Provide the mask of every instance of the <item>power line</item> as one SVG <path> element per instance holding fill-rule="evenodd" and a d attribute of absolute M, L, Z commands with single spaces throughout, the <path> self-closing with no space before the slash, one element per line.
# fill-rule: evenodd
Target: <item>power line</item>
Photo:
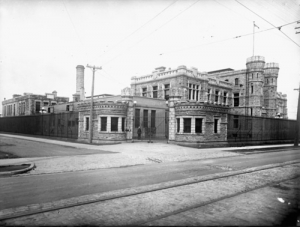
<path fill-rule="evenodd" d="M 62 0 L 63 4 L 68 16 L 74 30 L 77 37 L 83 48 L 83 50 L 87 58 L 88 58 L 88 56 L 85 50 L 86 49 L 81 39 L 80 38 L 76 29 L 69 13 L 65 4 L 64 0 L 63 1 Z"/>
<path fill-rule="evenodd" d="M 253 20 L 250 19 L 244 15 L 241 14 L 236 12 L 237 11 L 235 11 L 231 9 L 225 5 L 222 4 L 216 0 L 214 0 L 214 1 L 224 7 L 238 15 L 245 17 L 246 19 L 252 22 Z"/>
<path fill-rule="evenodd" d="M 234 37 L 228 38 L 221 40 L 209 43 L 198 45 L 193 46 L 189 47 L 176 50 L 163 53 L 162 53 L 159 55 L 166 54 L 176 52 L 183 51 L 187 49 L 189 49 L 197 47 L 209 45 L 217 43 L 226 41 L 234 39 L 239 38 L 246 36 L 253 35 L 253 33 L 247 33 L 249 34 L 239 35 Z M 275 27 L 263 30 L 256 32 L 256 34 L 259 33 L 264 32 L 275 29 L 277 27 L 273 28 Z M 298 22 L 296 21 L 292 22 L 279 26 L 282 27 Z"/>
<path fill-rule="evenodd" d="M 171 4 L 166 7 L 152 18 L 145 23 L 130 34 L 120 41 L 106 52 L 99 57 L 101 57 L 106 54 L 110 51 L 112 50 L 124 41 L 134 34 L 149 23 L 160 15 L 166 10 L 178 1 L 179 0 L 175 0 L 175 1 L 171 3 Z"/>
<path fill-rule="evenodd" d="M 107 72 L 106 70 L 102 69 L 102 71 L 106 73 L 109 77 L 106 78 L 113 78 L 111 79 L 116 80 L 114 81 L 121 85 L 125 85 L 125 83 L 119 82 L 121 81 L 117 79 Z M 127 83 L 126 85 L 128 85 Z"/>
<path fill-rule="evenodd" d="M 265 21 L 271 25 L 275 28 L 279 28 L 277 29 L 282 33 L 289 39 L 299 47 L 300 47 L 300 45 L 298 44 L 283 32 L 281 30 L 281 26 L 277 27 L 265 19 L 263 18 L 259 15 L 247 7 L 243 4 L 241 3 L 237 0 L 234 0 L 237 2 L 241 5 L 246 8 L 253 13 Z"/>
<path fill-rule="evenodd" d="M 166 25 L 181 14 L 190 8 L 198 2 L 200 0 L 197 0 L 185 9 L 173 17 L 165 23 L 159 27 L 143 38 L 130 47 L 125 50 L 126 51 L 130 50 L 132 48 L 142 41 L 147 38 L 155 32 Z M 118 57 L 124 53 L 124 51 L 122 52 L 121 53 L 110 60 L 104 63 L 104 65 L 109 63 L 114 60 Z"/>

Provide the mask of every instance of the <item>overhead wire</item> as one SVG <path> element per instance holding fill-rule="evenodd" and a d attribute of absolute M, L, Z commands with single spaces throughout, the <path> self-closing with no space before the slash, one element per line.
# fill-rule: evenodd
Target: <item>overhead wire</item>
<path fill-rule="evenodd" d="M 252 22 L 252 20 L 247 17 L 246 16 L 239 13 L 230 8 L 225 5 L 221 3 L 216 0 L 214 0 L 215 2 L 224 7 L 238 15 L 239 15 L 246 18 L 248 20 Z"/>
<path fill-rule="evenodd" d="M 292 39 L 282 31 L 281 30 L 281 26 L 276 26 L 271 23 L 256 13 L 243 4 L 241 3 L 237 0 L 234 0 L 244 7 L 250 11 L 254 14 L 261 18 L 262 19 L 266 22 L 273 26 L 275 28 L 276 28 L 284 35 L 295 44 L 300 48 L 300 45 L 298 44 Z"/>
<path fill-rule="evenodd" d="M 117 58 L 121 55 L 125 53 L 124 52 L 129 50 L 133 48 L 135 46 L 141 42 L 145 39 L 152 35 L 152 34 L 166 25 L 174 19 L 190 8 L 198 2 L 200 0 L 196 0 L 196 1 L 179 13 L 177 14 L 165 23 L 163 24 L 159 27 L 153 31 L 143 38 L 141 39 L 133 45 L 128 48 L 124 51 L 119 54 L 103 64 L 104 65 L 108 64 L 109 63 Z"/>
<path fill-rule="evenodd" d="M 185 50 L 194 48 L 202 46 L 209 45 L 230 40 L 243 37 L 246 36 L 253 35 L 253 33 L 247 33 L 249 34 L 240 35 L 233 37 L 228 38 L 221 40 L 220 40 L 213 42 L 203 44 L 199 45 L 191 46 L 186 48 L 182 48 L 177 50 L 165 52 L 164 52 L 159 55 L 165 54 L 177 52 L 183 51 Z M 275 29 L 278 27 L 266 29 L 265 30 L 257 31 L 256 34 L 259 33 L 265 32 L 271 30 Z M 282 27 L 298 22 L 296 21 L 292 22 L 279 26 Z"/>
<path fill-rule="evenodd" d="M 64 7 L 67 13 L 69 19 L 71 23 L 77 37 L 79 41 L 83 48 L 83 51 L 86 57 L 87 59 L 88 57 L 88 55 L 87 55 L 85 46 L 82 41 L 76 29 L 71 17 L 67 8 L 65 4 L 64 0 L 62 0 Z"/>
<path fill-rule="evenodd" d="M 101 57 L 106 54 L 110 51 L 112 50 L 123 42 L 138 31 L 142 28 L 144 27 L 160 15 L 170 7 L 178 1 L 179 0 L 176 0 L 174 1 L 166 7 L 152 18 L 142 25 L 135 30 L 127 36 L 120 41 L 115 45 L 109 49 L 104 53 L 99 57 Z"/>

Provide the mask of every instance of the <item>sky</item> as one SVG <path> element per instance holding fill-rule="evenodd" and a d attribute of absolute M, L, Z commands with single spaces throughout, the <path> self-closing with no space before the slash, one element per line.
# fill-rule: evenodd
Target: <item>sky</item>
<path fill-rule="evenodd" d="M 279 63 L 278 91 L 288 95 L 288 119 L 296 119 L 298 94 L 296 90 L 300 83 L 300 33 L 296 34 L 300 19 L 300 0 L 159 0 L 59 0 L 0 0 L 0 100 L 9 99 L 15 94 L 22 94 L 26 92 L 37 94 L 45 94 L 56 90 L 59 96 L 69 97 L 72 101 L 72 96 L 76 91 L 76 65 L 95 65 L 103 68 L 95 73 L 95 94 L 120 94 L 122 89 L 130 86 L 130 77 L 151 74 L 156 67 L 176 68 L 181 65 L 196 67 L 200 72 L 229 68 L 236 70 L 246 69 L 246 58 L 253 56 L 253 20 L 256 25 L 254 39 L 254 55 L 264 56 L 266 61 Z M 91 96 L 92 70 L 85 67 L 85 86 L 86 96 Z"/>

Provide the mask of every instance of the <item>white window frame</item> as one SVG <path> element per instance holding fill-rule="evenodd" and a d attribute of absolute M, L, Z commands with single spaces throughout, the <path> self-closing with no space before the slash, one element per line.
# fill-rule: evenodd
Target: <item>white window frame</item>
<path fill-rule="evenodd" d="M 98 115 L 97 120 L 98 118 L 98 132 L 101 133 L 125 133 L 126 127 L 126 116 L 122 115 Z M 111 117 L 118 117 L 118 131 L 115 131 L 111 132 Z M 101 131 L 101 117 L 107 117 L 106 127 L 106 131 Z M 124 125 L 124 131 L 122 131 L 122 118 L 125 118 Z"/>
<path fill-rule="evenodd" d="M 177 134 L 191 134 L 204 135 L 205 133 L 206 127 L 205 129 L 206 116 L 204 115 L 200 115 L 198 116 L 180 116 L 176 117 L 175 126 L 176 135 Z M 184 118 L 191 118 L 191 131 L 190 133 L 186 132 L 184 132 Z M 202 119 L 202 132 L 200 133 L 196 133 L 196 119 Z M 180 125 L 179 132 L 177 132 L 177 127 L 178 127 L 177 123 L 177 119 L 180 119 Z"/>

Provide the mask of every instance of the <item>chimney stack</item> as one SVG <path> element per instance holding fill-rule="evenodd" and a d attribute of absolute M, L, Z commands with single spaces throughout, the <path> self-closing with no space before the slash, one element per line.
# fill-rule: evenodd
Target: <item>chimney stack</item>
<path fill-rule="evenodd" d="M 76 94 L 80 95 L 80 100 L 84 100 L 85 99 L 84 82 L 84 68 L 85 70 L 84 66 L 80 65 L 77 65 L 76 70 Z"/>

